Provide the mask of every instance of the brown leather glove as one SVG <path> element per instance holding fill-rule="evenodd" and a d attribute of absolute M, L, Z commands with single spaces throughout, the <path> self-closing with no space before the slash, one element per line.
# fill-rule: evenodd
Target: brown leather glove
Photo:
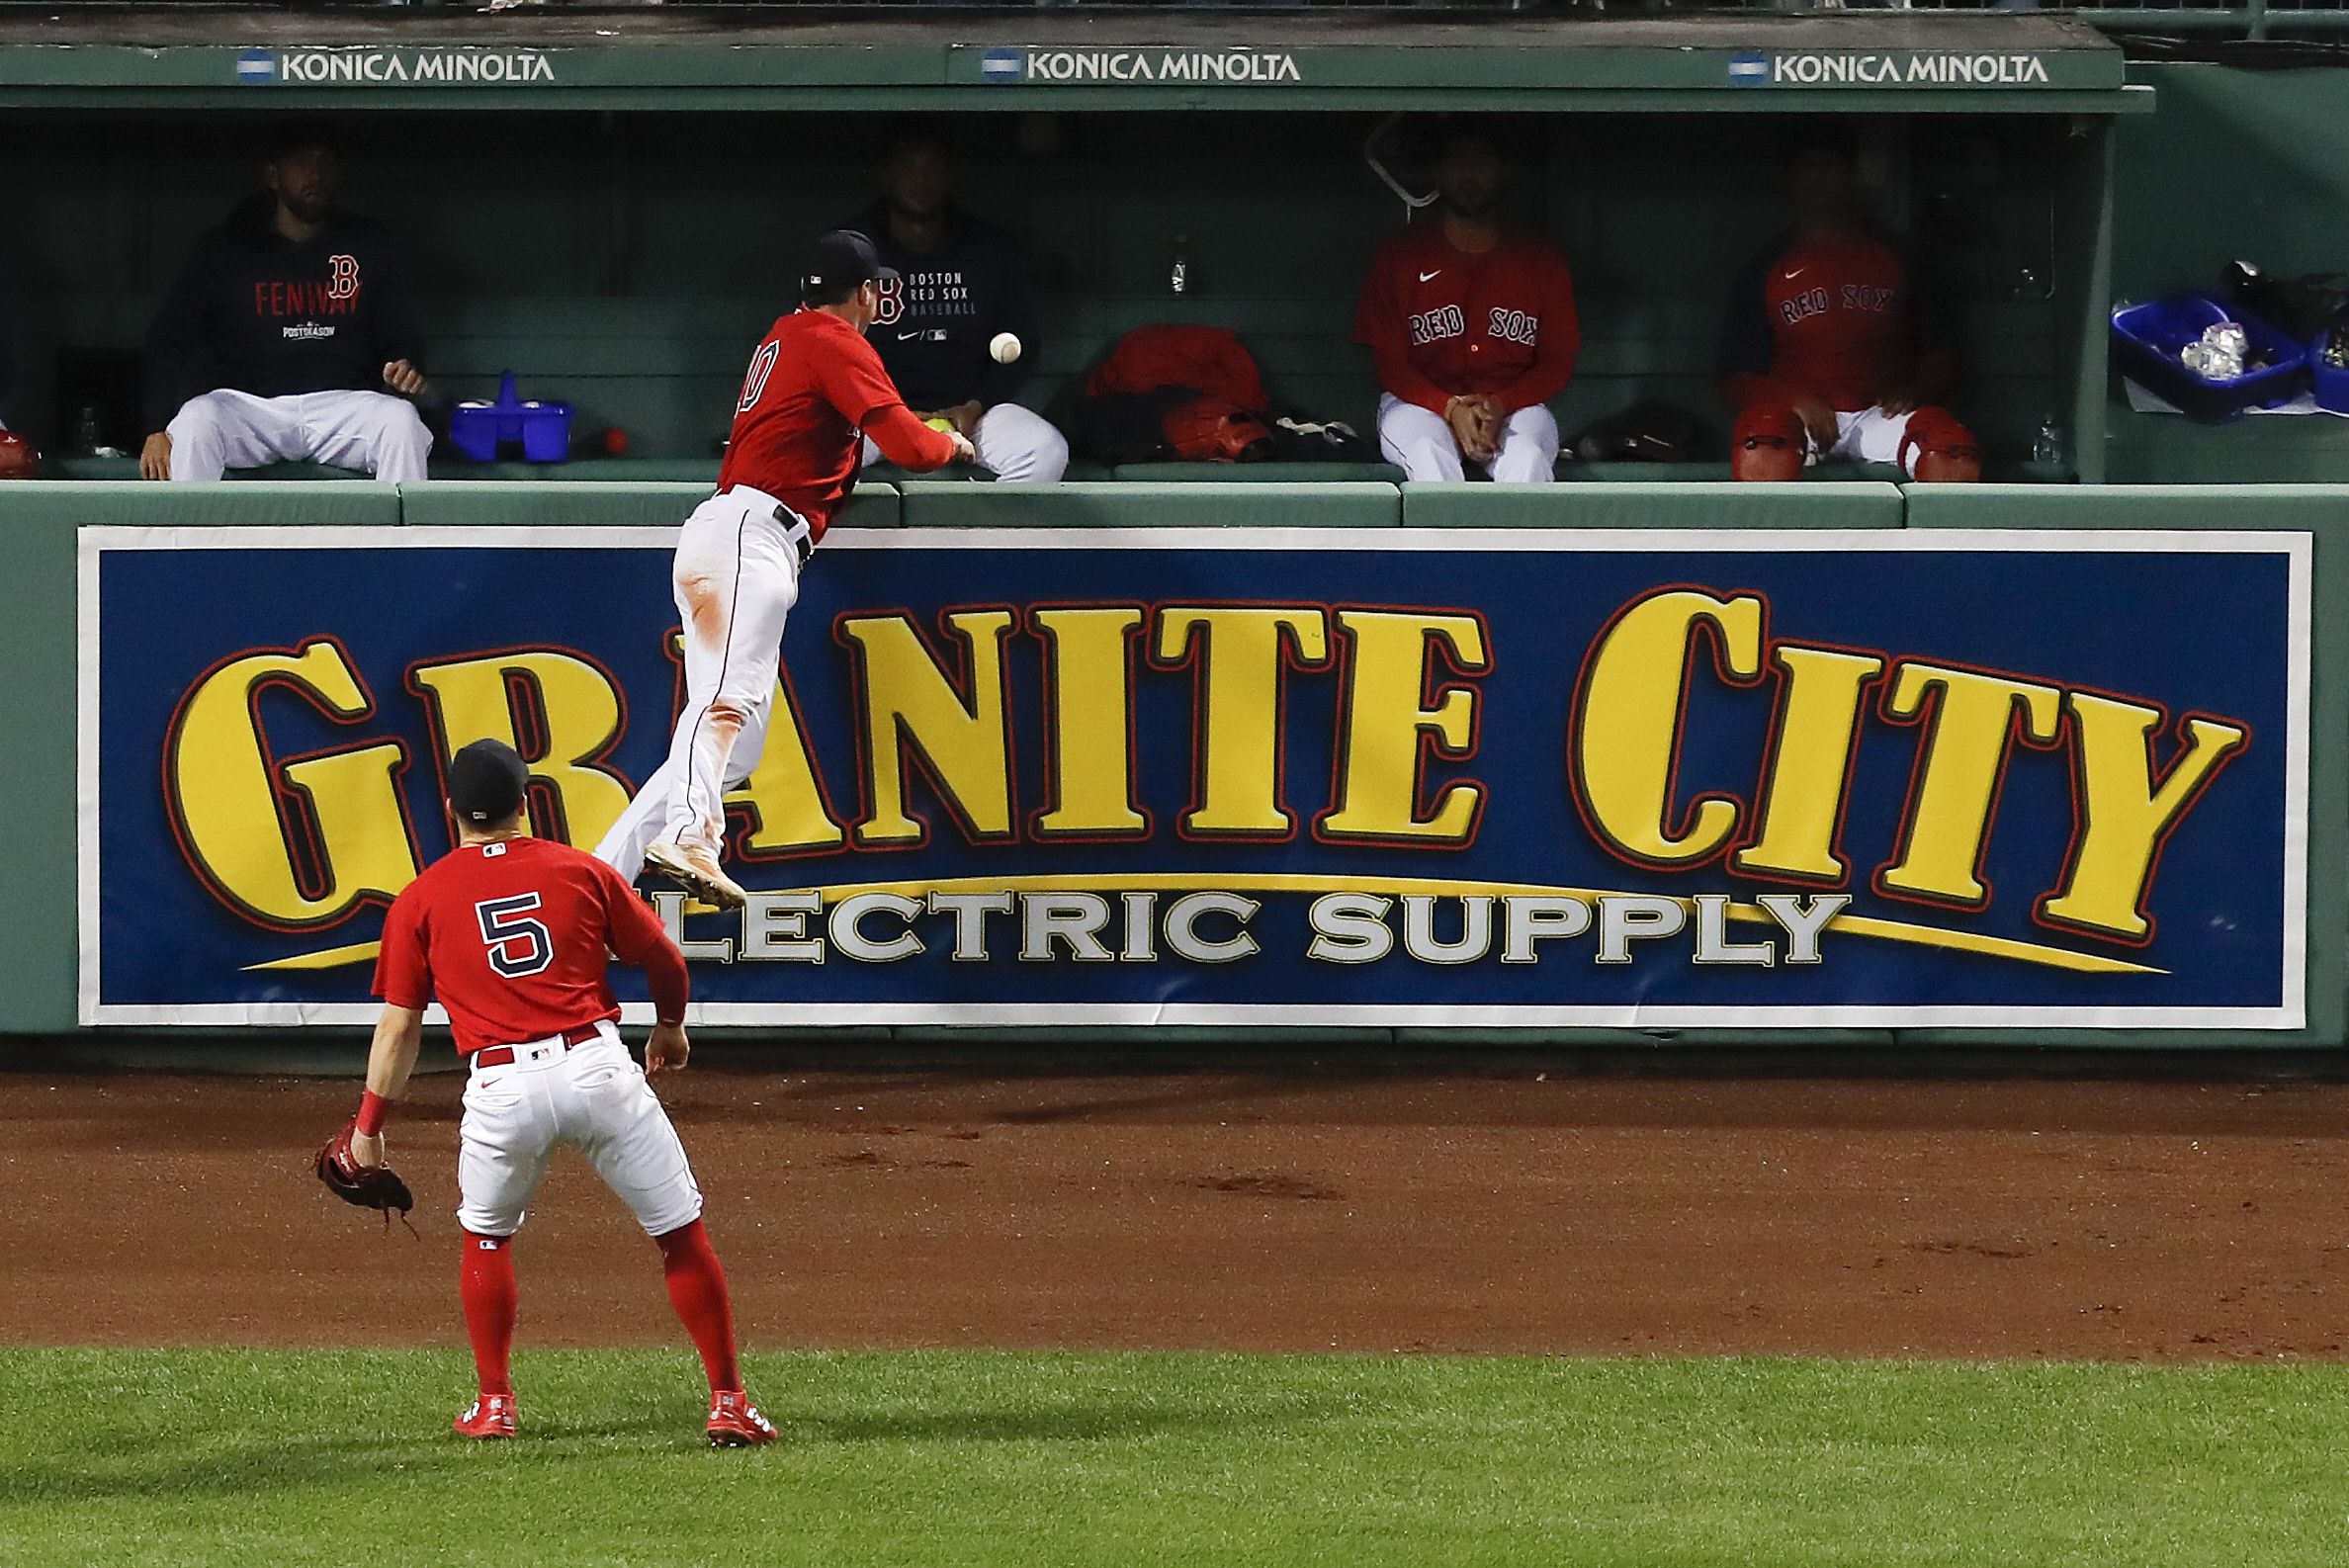
<path fill-rule="evenodd" d="M 386 1166 L 364 1168 L 354 1160 L 350 1143 L 357 1126 L 355 1117 L 344 1125 L 319 1151 L 314 1161 L 317 1177 L 336 1195 L 352 1205 L 383 1211 L 388 1226 L 394 1210 L 404 1222 L 415 1201 L 405 1182 Z"/>

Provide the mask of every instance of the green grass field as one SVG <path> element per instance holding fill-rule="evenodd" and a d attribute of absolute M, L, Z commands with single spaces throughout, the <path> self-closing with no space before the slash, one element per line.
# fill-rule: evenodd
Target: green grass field
<path fill-rule="evenodd" d="M 957 1352 L 761 1355 L 750 1359 L 751 1384 L 786 1436 L 769 1450 L 713 1453 L 699 1443 L 697 1376 L 685 1352 L 541 1352 L 518 1359 L 525 1437 L 514 1444 L 469 1445 L 445 1430 L 470 1388 L 462 1356 L 438 1352 L 74 1351 L 0 1351 L 0 1564 L 215 1565 L 727 1565 L 1371 1564 L 1708 1565 L 2332 1564 L 2349 1560 L 2349 1367 L 1878 1364 L 1840 1361 L 1503 1359 Z"/>

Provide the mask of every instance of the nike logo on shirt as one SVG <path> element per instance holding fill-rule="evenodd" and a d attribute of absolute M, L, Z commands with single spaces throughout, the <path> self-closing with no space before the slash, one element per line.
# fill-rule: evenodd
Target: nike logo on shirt
<path fill-rule="evenodd" d="M 897 334 L 897 341 L 906 341 L 920 335 L 919 330 L 914 331 L 901 332 Z"/>
<path fill-rule="evenodd" d="M 1439 276 L 1442 269 L 1418 274 L 1418 281 L 1424 284 Z"/>

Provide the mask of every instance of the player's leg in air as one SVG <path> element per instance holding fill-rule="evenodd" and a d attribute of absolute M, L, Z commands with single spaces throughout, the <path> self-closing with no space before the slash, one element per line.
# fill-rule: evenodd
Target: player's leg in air
<path fill-rule="evenodd" d="M 703 503 L 684 525 L 673 566 L 672 586 L 683 629 L 687 699 L 673 734 L 669 756 L 599 844 L 595 854 L 632 881 L 649 866 L 719 908 L 737 908 L 744 901 L 742 890 L 720 869 L 725 825 L 723 800 L 729 783 L 746 776 L 761 750 L 778 678 L 781 636 L 798 591 L 799 547 L 776 522 L 740 497 L 721 495 Z"/>

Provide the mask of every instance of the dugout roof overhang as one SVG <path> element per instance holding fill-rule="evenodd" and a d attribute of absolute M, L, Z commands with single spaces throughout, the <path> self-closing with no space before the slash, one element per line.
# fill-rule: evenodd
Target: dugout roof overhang
<path fill-rule="evenodd" d="M 2151 90 L 2127 86 L 2121 47 L 2087 24 L 2044 14 L 1896 11 L 1618 19 L 1433 16 L 1389 11 L 909 11 L 886 6 L 828 13 L 687 9 L 304 12 L 172 5 L 148 7 L 0 8 L 0 108 L 837 111 L 1477 110 L 1508 112 L 2021 114 L 2117 115 L 2151 108 Z"/>

